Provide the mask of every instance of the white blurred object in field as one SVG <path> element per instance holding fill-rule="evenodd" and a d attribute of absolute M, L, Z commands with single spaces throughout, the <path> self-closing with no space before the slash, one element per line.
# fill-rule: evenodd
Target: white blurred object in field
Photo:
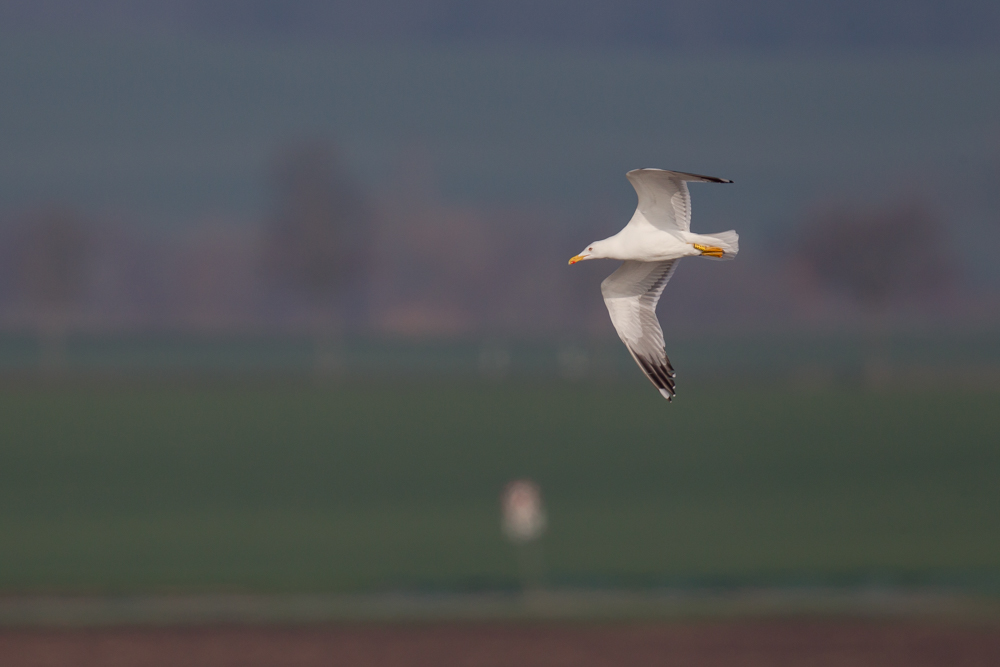
<path fill-rule="evenodd" d="M 543 505 L 540 490 L 537 484 L 529 480 L 522 479 L 510 482 L 505 488 L 502 496 L 503 528 L 504 532 L 513 543 L 523 543 L 532 541 L 541 536 L 546 527 L 547 519 Z"/>

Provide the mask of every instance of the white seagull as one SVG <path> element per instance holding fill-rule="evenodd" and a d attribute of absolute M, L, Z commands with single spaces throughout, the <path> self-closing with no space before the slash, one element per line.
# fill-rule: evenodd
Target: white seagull
<path fill-rule="evenodd" d="M 655 313 L 656 305 L 680 258 L 697 255 L 720 260 L 732 260 L 738 252 L 738 234 L 732 230 L 709 235 L 690 233 L 691 203 L 686 181 L 732 183 L 726 179 L 658 169 L 638 169 L 626 173 L 638 195 L 638 206 L 630 221 L 618 234 L 591 244 L 579 254 L 568 260 L 571 265 L 583 260 L 606 258 L 624 260 L 623 264 L 602 282 L 601 289 L 615 329 L 637 363 L 663 396 L 670 402 L 675 395 L 675 372 L 665 352 L 663 334 Z"/>

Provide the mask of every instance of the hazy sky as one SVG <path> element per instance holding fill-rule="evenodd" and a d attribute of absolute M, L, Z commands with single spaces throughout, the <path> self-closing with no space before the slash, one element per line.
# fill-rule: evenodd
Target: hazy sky
<path fill-rule="evenodd" d="M 567 45 L 594 47 L 681 49 L 701 52 L 719 50 L 803 51 L 996 49 L 1000 44 L 1000 3 L 989 0 L 845 0 L 830 2 L 802 2 L 794 0 L 581 0 L 431 0 L 350 0 L 335 2 L 324 0 L 6 0 L 0 6 L 0 24 L 10 29 L 55 28 L 62 30 L 153 30 L 183 31 L 212 36 L 236 34 L 443 43 L 461 43 L 487 40 L 506 44 Z"/>

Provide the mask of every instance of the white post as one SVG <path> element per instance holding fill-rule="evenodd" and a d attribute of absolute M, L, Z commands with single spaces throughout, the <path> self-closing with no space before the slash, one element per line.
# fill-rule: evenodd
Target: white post
<path fill-rule="evenodd" d="M 544 576 L 544 560 L 539 539 L 543 534 L 547 525 L 547 519 L 538 485 L 528 479 L 521 479 L 510 482 L 504 489 L 501 500 L 502 510 L 502 527 L 505 534 L 517 549 L 522 588 L 526 591 L 541 588 Z"/>

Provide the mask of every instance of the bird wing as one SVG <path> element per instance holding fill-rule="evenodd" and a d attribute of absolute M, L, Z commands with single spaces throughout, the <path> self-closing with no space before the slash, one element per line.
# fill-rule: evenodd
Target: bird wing
<path fill-rule="evenodd" d="M 733 182 L 725 179 L 688 173 L 646 168 L 629 171 L 626 175 L 636 191 L 639 199 L 636 214 L 632 219 L 635 223 L 640 214 L 653 226 L 665 231 L 689 231 L 691 214 L 691 204 L 687 181 L 726 183 Z"/>
<path fill-rule="evenodd" d="M 669 402 L 675 394 L 674 370 L 665 352 L 662 331 L 655 312 L 657 303 L 679 260 L 660 262 L 626 261 L 602 283 L 601 290 L 614 327 L 637 363 L 660 392 Z"/>

